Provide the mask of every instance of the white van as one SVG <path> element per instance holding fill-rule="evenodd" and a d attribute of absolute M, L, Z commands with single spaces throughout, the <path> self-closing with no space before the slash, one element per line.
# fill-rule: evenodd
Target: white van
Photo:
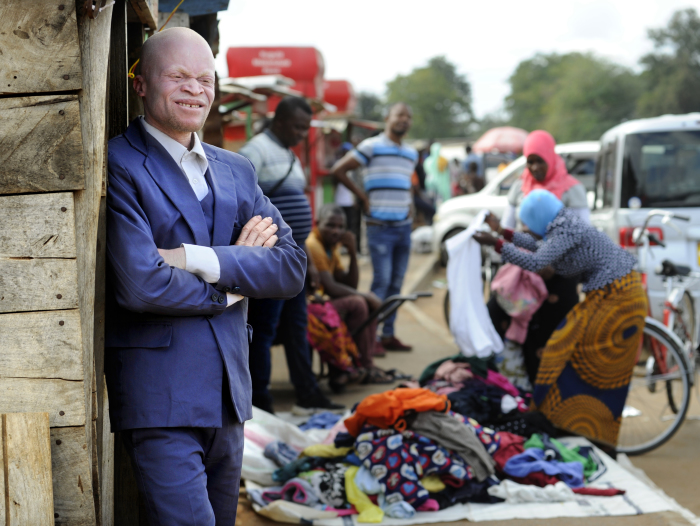
<path fill-rule="evenodd" d="M 667 247 L 655 246 L 651 248 L 647 269 L 649 294 L 653 316 L 661 320 L 665 293 L 663 282 L 652 270 L 665 259 L 699 270 L 700 251 L 700 112 L 684 115 L 671 115 L 625 122 L 611 129 L 603 135 L 596 169 L 594 206 L 591 215 L 591 223 L 625 248 L 633 248 L 632 233 L 635 227 L 641 227 L 650 209 L 668 209 L 678 214 L 691 216 L 691 223 L 675 222 L 682 233 L 667 225 L 662 225 L 659 219 L 653 219 L 650 227 Z M 700 291 L 691 291 L 696 305 Z"/>

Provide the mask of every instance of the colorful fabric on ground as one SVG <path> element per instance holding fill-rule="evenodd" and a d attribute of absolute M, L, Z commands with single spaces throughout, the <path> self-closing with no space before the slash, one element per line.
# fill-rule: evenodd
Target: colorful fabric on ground
<path fill-rule="evenodd" d="M 441 359 L 434 362 L 427 366 L 421 374 L 419 381 L 421 385 L 425 385 L 430 380 L 434 378 L 436 372 L 440 365 L 448 360 L 457 363 L 468 363 L 472 372 L 477 376 L 486 378 L 489 365 L 493 361 L 474 357 L 466 357 L 460 353 L 450 357 Z"/>
<path fill-rule="evenodd" d="M 388 501 L 393 502 L 404 500 L 415 507 L 419 506 L 429 498 L 429 494 L 419 480 L 424 477 L 431 474 L 446 475 L 462 481 L 471 481 L 474 477 L 471 467 L 467 466 L 459 456 L 453 455 L 427 438 L 410 431 L 376 430 L 365 430 L 358 436 L 355 448 L 358 456 L 364 465 L 378 481 Z"/>
<path fill-rule="evenodd" d="M 346 325 L 340 318 L 330 302 L 321 304 L 313 303 L 308 305 L 308 330 L 307 337 L 311 346 L 318 351 L 323 361 L 343 371 L 351 372 L 355 370 L 359 359 L 359 354 L 355 343 L 350 335 Z M 335 317 L 331 316 L 334 312 Z"/>
<path fill-rule="evenodd" d="M 614 447 L 617 443 L 622 412 L 627 395 L 648 308 L 639 273 L 633 272 L 602 289 L 589 292 L 584 301 L 573 308 L 547 343 L 538 372 L 533 395 L 534 404 L 556 427 Z"/>
<path fill-rule="evenodd" d="M 345 473 L 345 490 L 348 502 L 356 507 L 359 514 L 357 521 L 361 523 L 378 523 L 382 522 L 384 515 L 382 509 L 372 503 L 367 495 L 361 492 L 355 483 L 355 478 L 359 468 L 355 466 L 350 466 Z"/>
<path fill-rule="evenodd" d="M 319 429 L 330 429 L 334 427 L 342 417 L 334 413 L 327 411 L 326 411 L 312 415 L 309 420 L 299 426 L 300 430 Z"/>
<path fill-rule="evenodd" d="M 264 450 L 264 456 L 274 461 L 278 466 L 282 467 L 293 461 L 299 456 L 299 452 L 295 450 L 285 443 L 281 441 L 274 441 L 267 445 Z"/>
<path fill-rule="evenodd" d="M 530 449 L 534 448 L 544 450 L 554 450 L 557 456 L 556 460 L 567 462 L 580 462 L 584 470 L 584 475 L 586 479 L 598 471 L 599 467 L 595 460 L 590 457 L 585 457 L 578 453 L 579 447 L 570 449 L 557 440 L 546 435 L 534 434 L 524 444 L 524 449 Z"/>
<path fill-rule="evenodd" d="M 344 507 L 346 501 L 345 482 L 345 474 L 349 465 L 338 463 L 327 463 L 324 470 L 319 469 L 305 472 L 299 474 L 298 478 L 308 482 L 321 502 L 329 506 L 336 508 Z"/>
<path fill-rule="evenodd" d="M 504 472 L 509 475 L 515 477 L 525 477 L 534 472 L 543 472 L 548 475 L 557 476 L 570 487 L 581 487 L 584 481 L 583 472 L 583 465 L 579 462 L 559 462 L 549 457 L 545 451 L 538 449 L 528 449 L 522 453 L 510 458 L 506 463 L 504 467 Z"/>
<path fill-rule="evenodd" d="M 303 450 L 303 454 L 310 457 L 333 458 L 346 456 L 351 451 L 352 447 L 341 447 L 339 448 L 331 444 L 316 444 L 309 446 Z"/>
<path fill-rule="evenodd" d="M 344 421 L 350 435 L 357 436 L 365 425 L 373 425 L 384 429 L 391 427 L 401 430 L 406 429 L 406 422 L 404 416 L 406 412 L 420 412 L 433 410 L 443 412 L 449 410 L 450 404 L 446 396 L 438 395 L 426 389 L 409 389 L 402 388 L 367 396 L 355 409 L 355 413 Z"/>

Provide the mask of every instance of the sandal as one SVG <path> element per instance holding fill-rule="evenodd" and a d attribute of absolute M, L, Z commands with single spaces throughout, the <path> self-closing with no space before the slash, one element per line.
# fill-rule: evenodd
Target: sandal
<path fill-rule="evenodd" d="M 368 374 L 361 384 L 390 384 L 395 382 L 394 377 L 386 374 L 386 372 L 378 368 L 374 367 L 368 370 Z"/>
<path fill-rule="evenodd" d="M 401 372 L 397 369 L 392 369 L 388 370 L 383 371 L 388 375 L 392 376 L 394 380 L 413 380 L 414 378 L 412 375 L 403 373 Z"/>

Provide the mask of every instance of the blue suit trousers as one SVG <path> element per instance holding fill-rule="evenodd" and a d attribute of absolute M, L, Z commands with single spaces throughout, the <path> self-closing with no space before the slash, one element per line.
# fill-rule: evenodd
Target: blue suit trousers
<path fill-rule="evenodd" d="M 243 423 L 238 422 L 227 390 L 224 389 L 222 428 L 197 428 L 189 427 L 132 429 L 123 432 L 124 442 L 133 464 L 139 490 L 144 498 L 151 526 L 235 526 L 244 440 Z"/>

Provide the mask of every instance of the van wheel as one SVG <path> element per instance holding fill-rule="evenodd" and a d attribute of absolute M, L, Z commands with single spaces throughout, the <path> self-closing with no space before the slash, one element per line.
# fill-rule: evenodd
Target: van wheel
<path fill-rule="evenodd" d="M 459 227 L 453 229 L 448 232 L 442 240 L 440 246 L 440 263 L 443 267 L 447 267 L 448 255 L 447 250 L 445 244 L 446 241 L 452 237 L 453 237 L 465 230 L 464 228 Z"/>

